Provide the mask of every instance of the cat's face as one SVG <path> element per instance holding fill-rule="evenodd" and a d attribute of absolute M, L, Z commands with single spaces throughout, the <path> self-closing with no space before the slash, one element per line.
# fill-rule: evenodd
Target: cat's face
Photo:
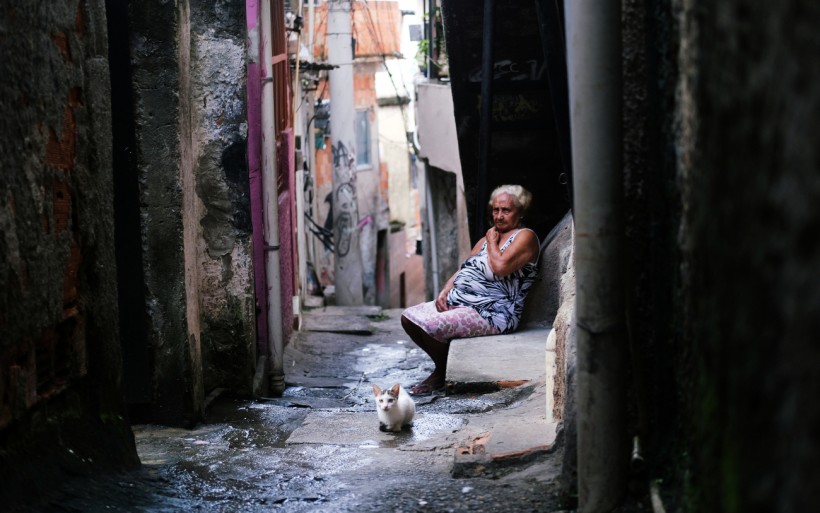
<path fill-rule="evenodd" d="M 397 400 L 397 396 L 393 394 L 393 390 L 386 390 L 382 391 L 377 385 L 373 385 L 374 394 L 376 401 L 378 410 L 388 411 L 396 404 Z"/>

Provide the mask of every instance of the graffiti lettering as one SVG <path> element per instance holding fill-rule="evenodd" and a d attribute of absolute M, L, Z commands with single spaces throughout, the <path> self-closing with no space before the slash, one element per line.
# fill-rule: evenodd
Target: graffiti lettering
<path fill-rule="evenodd" d="M 543 101 L 535 95 L 522 93 L 513 95 L 505 94 L 500 94 L 495 96 L 493 104 L 493 120 L 502 122 L 538 119 L 542 114 L 544 108 Z M 479 104 L 476 108 L 481 108 Z"/>
<path fill-rule="evenodd" d="M 337 253 L 340 257 L 344 257 L 349 253 L 351 246 L 351 238 L 353 226 L 352 217 L 346 212 L 344 212 L 339 215 L 334 227 Z"/>
<path fill-rule="evenodd" d="M 536 81 L 542 79 L 546 67 L 544 62 L 539 63 L 536 59 L 531 59 L 521 62 L 504 59 L 495 62 L 493 66 L 493 79 L 507 81 L 530 80 Z M 481 82 L 482 78 L 482 67 L 478 66 L 470 70 L 468 77 L 469 82 Z"/>
<path fill-rule="evenodd" d="M 355 151 L 349 150 L 343 142 L 339 141 L 334 145 L 332 147 L 333 162 L 334 170 L 350 170 L 355 169 Z"/>

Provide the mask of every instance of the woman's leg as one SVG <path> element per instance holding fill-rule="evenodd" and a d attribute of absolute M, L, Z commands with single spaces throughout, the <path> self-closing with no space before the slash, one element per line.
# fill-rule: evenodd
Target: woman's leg
<path fill-rule="evenodd" d="M 412 340 L 424 351 L 429 355 L 433 362 L 435 367 L 433 372 L 424 380 L 419 385 L 425 385 L 431 390 L 440 388 L 445 385 L 447 362 L 449 350 L 449 344 L 443 343 L 436 340 L 429 336 L 423 329 L 402 315 L 401 322 L 403 327 Z"/>

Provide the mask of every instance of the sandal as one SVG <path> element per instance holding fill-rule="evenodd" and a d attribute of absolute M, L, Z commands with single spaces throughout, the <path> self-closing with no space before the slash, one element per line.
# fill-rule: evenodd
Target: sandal
<path fill-rule="evenodd" d="M 420 383 L 415 385 L 410 388 L 410 394 L 416 396 L 426 396 L 430 395 L 435 392 L 439 392 L 445 390 L 445 384 L 438 387 L 434 387 L 433 385 L 425 383 Z"/>

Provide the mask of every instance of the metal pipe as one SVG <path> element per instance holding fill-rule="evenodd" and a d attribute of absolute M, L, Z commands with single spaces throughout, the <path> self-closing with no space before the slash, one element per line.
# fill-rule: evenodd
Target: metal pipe
<path fill-rule="evenodd" d="M 310 52 L 308 61 L 313 62 L 314 58 L 315 30 L 315 0 L 308 0 L 308 9 L 309 25 L 308 34 L 309 42 L 308 44 Z"/>
<path fill-rule="evenodd" d="M 628 460 L 629 450 L 625 426 L 625 372 L 626 346 L 622 273 L 622 209 L 621 60 L 620 3 L 606 0 L 564 0 L 566 18 L 574 203 L 576 284 L 577 384 L 576 394 L 577 420 L 578 498 L 580 512 L 601 512 L 613 510 L 623 497 L 629 465 Z"/>
<path fill-rule="evenodd" d="M 265 275 L 264 226 L 264 205 L 262 201 L 262 174 L 261 163 L 262 151 L 261 88 L 262 84 L 260 30 L 260 11 L 259 0 L 246 0 L 246 22 L 248 37 L 247 89 L 248 107 L 248 136 L 247 141 L 252 229 L 254 279 L 254 291 L 261 310 L 256 318 L 257 338 L 257 370 L 254 380 L 254 395 L 266 395 L 268 391 L 267 377 L 270 365 L 268 332 L 267 289 L 267 280 Z"/>
<path fill-rule="evenodd" d="M 570 205 L 572 207 L 572 168 L 569 123 L 567 80 L 565 54 L 565 32 L 562 25 L 562 14 L 560 8 L 561 4 L 548 0 L 536 0 L 536 8 L 538 19 L 543 53 L 547 70 L 547 81 L 549 88 L 554 122 L 559 143 L 559 153 Z"/>
<path fill-rule="evenodd" d="M 493 55 L 494 0 L 484 0 L 483 26 L 482 68 L 480 125 L 479 130 L 479 161 L 477 181 L 477 193 L 475 199 L 475 221 L 473 231 L 473 242 L 479 240 L 483 234 L 485 228 L 486 206 L 488 191 L 487 178 L 489 170 L 489 158 L 491 142 L 492 122 L 492 84 L 494 72 Z"/>
<path fill-rule="evenodd" d="M 630 461 L 630 465 L 633 472 L 642 472 L 645 468 L 645 461 L 642 452 L 641 448 L 640 439 L 638 436 L 633 436 L 633 446 Z"/>
<path fill-rule="evenodd" d="M 437 250 L 437 235 L 435 217 L 433 210 L 433 204 L 430 180 L 430 166 L 425 163 L 425 189 L 426 209 L 428 225 L 430 233 L 430 251 L 434 298 L 440 291 L 439 260 Z"/>
<path fill-rule="evenodd" d="M 306 243 L 306 230 L 304 224 L 304 197 L 303 192 L 304 161 L 307 157 L 307 142 L 304 137 L 299 137 L 300 143 L 299 151 L 303 161 L 296 159 L 295 190 L 297 237 L 298 281 L 299 286 L 295 298 L 294 312 L 300 327 L 302 318 L 301 307 L 304 300 L 307 286 Z M 294 76 L 292 81 L 294 93 L 293 95 L 292 116 L 294 127 L 294 133 L 300 136 L 304 133 L 303 125 L 304 115 L 298 118 L 299 106 L 303 101 L 300 75 L 301 47 L 301 29 L 297 32 Z M 297 12 L 301 18 L 304 13 L 303 1 L 299 0 Z"/>
<path fill-rule="evenodd" d="M 271 366 L 269 377 L 270 394 L 280 397 L 284 391 L 283 350 L 284 350 L 281 298 L 281 284 L 279 247 L 278 185 L 278 172 L 276 159 L 274 102 L 272 54 L 271 0 L 262 0 L 261 6 L 262 92 L 261 108 L 262 112 L 262 153 L 265 262 L 267 285 L 266 293 L 268 306 L 268 335 Z"/>

